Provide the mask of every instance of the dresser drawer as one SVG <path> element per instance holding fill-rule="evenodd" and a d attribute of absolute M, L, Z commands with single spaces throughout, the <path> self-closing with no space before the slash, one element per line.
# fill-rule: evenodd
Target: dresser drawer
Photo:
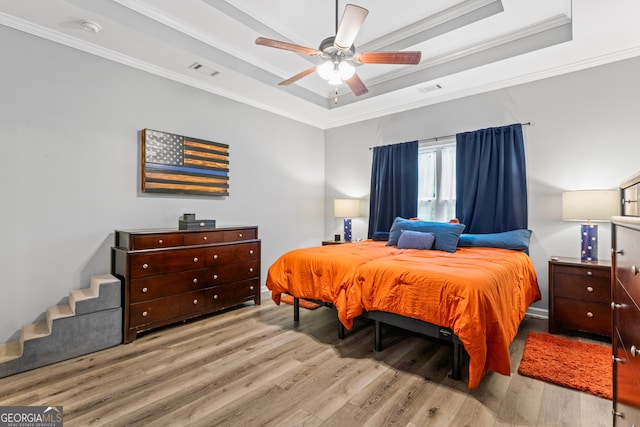
<path fill-rule="evenodd" d="M 205 288 L 207 278 L 206 269 L 200 269 L 183 272 L 131 280 L 130 287 L 130 302 L 133 303 L 150 300 L 186 292 L 194 291 Z"/>
<path fill-rule="evenodd" d="M 137 327 L 157 322 L 170 320 L 187 317 L 198 314 L 204 310 L 205 306 L 205 291 L 196 291 L 139 303 L 131 304 L 130 309 L 130 327 Z"/>
<path fill-rule="evenodd" d="M 245 229 L 229 230 L 223 232 L 223 241 L 226 242 L 257 239 L 257 229 L 253 228 L 249 228 Z"/>
<path fill-rule="evenodd" d="M 224 232 L 216 231 L 211 232 L 203 232 L 184 234 L 184 245 L 197 245 L 204 244 L 219 243 L 223 242 L 223 236 Z"/>
<path fill-rule="evenodd" d="M 556 279 L 555 296 L 570 298 L 594 302 L 607 303 L 611 303 L 611 285 L 609 275 L 603 276 L 602 273 L 608 272 L 593 271 L 600 274 L 590 276 L 585 274 L 581 275 L 572 274 L 556 271 Z"/>
<path fill-rule="evenodd" d="M 224 264 L 211 268 L 207 269 L 207 283 L 211 286 L 215 286 L 230 282 L 250 279 L 258 276 L 259 264 L 257 260 L 247 261 L 242 263 Z"/>
<path fill-rule="evenodd" d="M 617 357 L 622 357 L 623 363 L 616 363 L 626 378 L 624 383 L 629 385 L 633 382 L 636 386 L 627 393 L 619 389 L 619 395 L 620 401 L 640 406 L 640 310 L 624 289 L 618 288 L 616 291 L 616 303 L 620 304 L 614 311 L 615 315 L 616 333 L 619 344 L 618 352 L 625 354 Z"/>
<path fill-rule="evenodd" d="M 619 226 L 616 229 L 616 249 L 620 251 L 616 256 L 616 277 L 624 286 L 636 304 L 640 306 L 640 242 L 636 235 L 639 232 Z"/>
<path fill-rule="evenodd" d="M 259 279 L 252 279 L 250 280 L 242 281 L 214 287 L 206 290 L 206 310 L 217 308 L 216 309 L 237 305 L 245 301 L 252 300 L 260 290 Z"/>
<path fill-rule="evenodd" d="M 153 253 L 133 254 L 130 257 L 130 274 L 132 279 L 158 275 L 188 270 L 201 269 L 205 267 L 205 249 L 182 249 L 184 250 L 166 251 L 161 251 Z"/>
<path fill-rule="evenodd" d="M 259 242 L 253 242 L 252 243 L 248 243 L 224 245 L 208 248 L 206 254 L 206 266 L 211 267 L 241 261 L 255 260 L 258 259 L 259 249 Z"/>
<path fill-rule="evenodd" d="M 170 247 L 181 246 L 183 245 L 183 236 L 174 234 L 150 234 L 146 235 L 132 236 L 132 250 L 136 250 L 153 249 Z"/>
<path fill-rule="evenodd" d="M 566 298 L 556 297 L 554 300 L 554 314 L 556 325 L 562 329 L 569 329 L 598 334 L 607 336 L 611 336 L 611 327 L 612 321 L 610 304 L 589 302 Z"/>

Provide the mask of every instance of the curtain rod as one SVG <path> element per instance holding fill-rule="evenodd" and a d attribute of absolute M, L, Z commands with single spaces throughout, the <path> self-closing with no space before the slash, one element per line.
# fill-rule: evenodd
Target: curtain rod
<path fill-rule="evenodd" d="M 438 140 L 451 138 L 456 136 L 456 134 L 452 134 L 454 135 L 448 135 L 435 137 L 419 140 L 421 142 L 434 141 L 438 141 Z M 531 122 L 528 122 L 524 123 L 519 123 L 523 126 L 527 126 L 531 125 Z M 376 147 L 369 147 L 369 150 L 371 150 Z"/>

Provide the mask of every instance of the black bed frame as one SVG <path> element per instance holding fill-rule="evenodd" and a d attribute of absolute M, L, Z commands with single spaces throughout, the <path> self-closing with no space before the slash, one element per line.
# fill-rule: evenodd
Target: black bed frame
<path fill-rule="evenodd" d="M 371 311 L 363 313 L 362 317 L 375 321 L 374 351 L 378 352 L 382 350 L 382 325 L 385 324 L 397 327 L 428 336 L 452 344 L 452 371 L 451 378 L 455 380 L 462 380 L 461 366 L 464 347 L 462 343 L 451 329 L 420 320 L 382 311 Z M 294 322 L 299 322 L 299 298 L 294 296 L 293 311 L 294 309 Z M 346 328 L 338 320 L 338 333 L 339 339 L 344 339 L 346 332 Z M 335 309 L 333 304 L 322 301 L 310 299 L 305 299 L 317 304 Z"/>

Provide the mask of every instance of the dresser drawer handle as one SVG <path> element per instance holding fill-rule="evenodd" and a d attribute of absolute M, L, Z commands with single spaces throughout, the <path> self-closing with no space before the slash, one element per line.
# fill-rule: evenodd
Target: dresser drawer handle
<path fill-rule="evenodd" d="M 243 233 L 239 233 L 238 235 L 239 237 L 243 237 Z"/>
<path fill-rule="evenodd" d="M 611 308 L 614 309 L 620 309 L 624 306 L 623 305 L 618 303 L 612 302 L 611 304 Z"/>
<path fill-rule="evenodd" d="M 145 286 L 142 290 L 143 293 L 147 293 L 148 292 L 148 288 L 146 287 Z"/>
<path fill-rule="evenodd" d="M 218 257 L 218 256 L 216 253 L 214 256 L 213 254 L 213 259 L 217 259 Z"/>
<path fill-rule="evenodd" d="M 586 288 L 587 292 L 591 292 L 590 293 L 594 291 L 594 288 L 590 286 L 589 286 Z"/>
<path fill-rule="evenodd" d="M 218 295 L 216 293 L 213 297 L 214 300 L 217 300 L 218 299 Z"/>
<path fill-rule="evenodd" d="M 255 270 L 253 268 L 249 268 L 249 272 L 253 272 Z"/>
<path fill-rule="evenodd" d="M 214 274 L 213 277 L 214 280 L 217 280 L 218 276 L 217 274 Z"/>
<path fill-rule="evenodd" d="M 252 290 L 254 290 L 254 286 L 252 284 L 249 289 Z"/>
<path fill-rule="evenodd" d="M 612 359 L 614 363 L 619 363 L 623 364 L 625 363 L 623 358 L 619 358 L 612 355 Z"/>
<path fill-rule="evenodd" d="M 631 272 L 634 274 L 632 275 L 637 275 L 640 271 L 636 265 L 632 265 L 631 270 Z"/>
<path fill-rule="evenodd" d="M 198 279 L 196 278 L 194 278 L 193 281 L 194 284 L 197 284 L 198 283 Z"/>
<path fill-rule="evenodd" d="M 145 310 L 142 314 L 143 317 L 147 317 L 148 316 L 148 312 L 146 311 Z"/>
<path fill-rule="evenodd" d="M 158 244 L 163 244 L 163 242 L 164 244 L 163 239 L 159 239 L 158 242 Z"/>
<path fill-rule="evenodd" d="M 203 236 L 203 240 L 206 240 L 204 241 L 208 240 L 208 237 L 207 236 Z"/>
<path fill-rule="evenodd" d="M 193 262 L 196 263 L 197 263 L 199 259 L 196 257 L 194 257 Z"/>
<path fill-rule="evenodd" d="M 252 250 L 249 251 L 250 254 L 254 254 L 254 251 Z"/>
<path fill-rule="evenodd" d="M 148 269 L 149 265 L 148 267 L 148 263 L 147 265 L 146 263 L 142 265 L 143 270 L 144 269 Z"/>
<path fill-rule="evenodd" d="M 194 305 L 197 305 L 198 304 L 198 300 L 196 299 L 194 299 L 193 302 Z"/>
<path fill-rule="evenodd" d="M 630 349 L 630 354 L 631 352 L 632 357 L 636 357 L 640 356 L 640 349 L 639 349 L 634 345 L 632 345 Z"/>
<path fill-rule="evenodd" d="M 595 315 L 591 312 L 587 312 L 586 315 L 588 318 L 593 318 L 594 316 Z"/>
<path fill-rule="evenodd" d="M 586 273 L 588 276 L 592 276 L 594 274 L 590 271 L 586 271 L 588 272 Z"/>

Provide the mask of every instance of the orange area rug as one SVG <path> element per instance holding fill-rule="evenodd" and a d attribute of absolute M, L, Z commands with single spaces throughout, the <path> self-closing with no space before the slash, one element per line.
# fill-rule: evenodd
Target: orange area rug
<path fill-rule="evenodd" d="M 587 343 L 543 333 L 531 332 L 527 338 L 524 351 L 518 373 L 522 375 L 590 393 L 594 395 L 608 399 L 612 399 L 612 352 L 611 347 L 605 344 L 595 344 Z"/>
<path fill-rule="evenodd" d="M 321 305 L 303 299 L 299 299 L 299 306 L 310 310 L 314 310 L 321 306 Z M 284 303 L 292 305 L 294 300 L 293 296 L 286 294 L 282 293 L 284 294 L 281 294 L 281 303 Z"/>

